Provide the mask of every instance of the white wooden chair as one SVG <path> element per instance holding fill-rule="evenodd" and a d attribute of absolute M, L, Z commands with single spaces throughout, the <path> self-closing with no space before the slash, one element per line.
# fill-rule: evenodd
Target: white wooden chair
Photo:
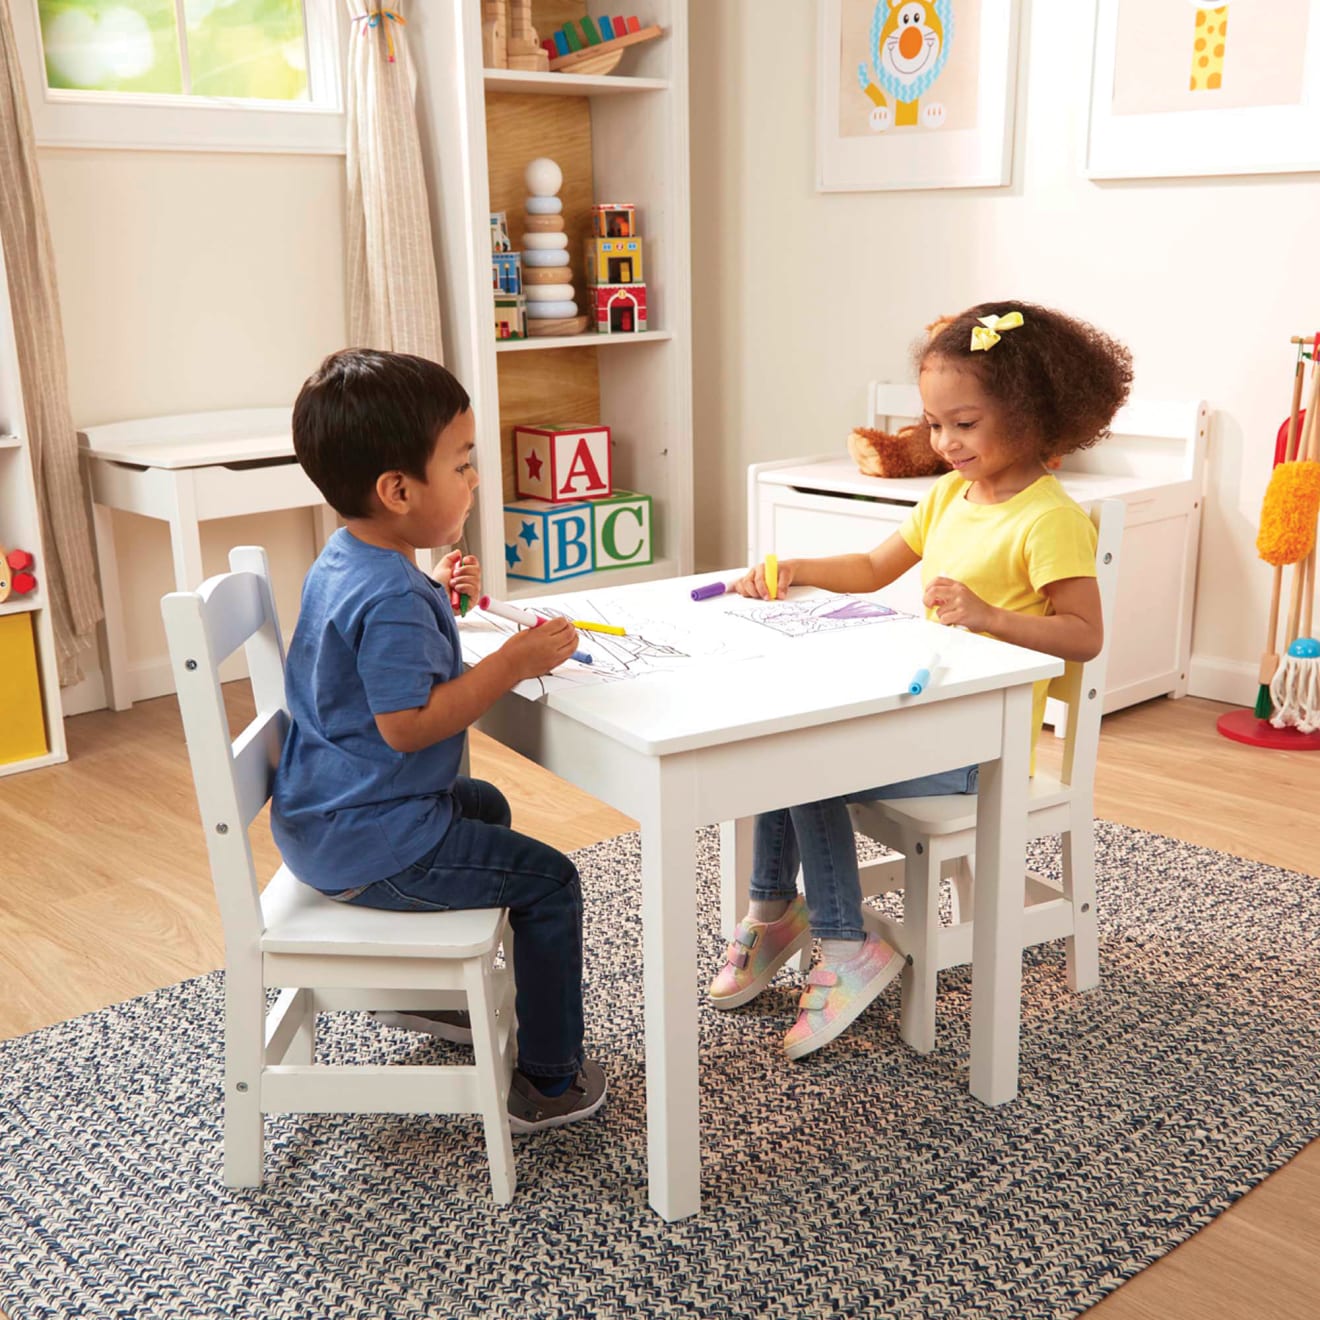
<path fill-rule="evenodd" d="M 505 1204 L 512 1199 L 516 1178 L 506 1105 L 514 1054 L 513 977 L 493 961 L 503 939 L 508 967 L 513 965 L 504 909 L 405 914 L 338 904 L 299 881 L 283 865 L 260 891 L 247 830 L 268 799 L 289 721 L 285 699 L 283 647 L 263 548 L 241 546 L 230 553 L 231 572 L 211 578 L 196 591 L 164 595 L 162 611 L 225 940 L 224 1177 L 229 1186 L 259 1186 L 263 1177 L 264 1115 L 289 1112 L 380 1113 L 479 1113 L 483 1118 L 494 1199 Z M 334 1066 L 314 1063 L 316 1013 L 339 1009 L 425 1010 L 468 1007 L 473 1030 L 474 1064 L 465 1066 Z M 218 672 L 221 661 L 244 645 L 257 710 L 254 719 L 231 744 Z M 281 990 L 268 1013 L 265 992 L 272 986 Z"/>
<path fill-rule="evenodd" d="M 1066 708 L 1066 733 L 1061 774 L 1037 770 L 1029 787 L 1027 839 L 1061 834 L 1063 883 L 1059 888 L 1028 872 L 1022 935 L 1023 948 L 1058 939 L 1066 939 L 1069 986 L 1078 993 L 1098 986 L 1099 976 L 1094 869 L 1094 778 L 1125 508 L 1121 500 L 1104 500 L 1090 509 L 1098 530 L 1097 579 L 1106 631 L 1102 652 L 1087 663 L 1068 662 L 1064 675 L 1050 683 L 1050 695 Z M 866 913 L 882 935 L 911 960 L 902 977 L 902 1038 L 920 1053 L 934 1049 L 937 971 L 972 962 L 971 889 L 975 848 L 976 796 L 951 795 L 865 803 L 850 808 L 856 829 L 903 856 L 901 871 L 888 859 L 862 866 L 863 894 L 904 890 L 902 922 Z M 945 927 L 939 918 L 940 882 L 945 873 L 953 875 L 954 923 Z"/>

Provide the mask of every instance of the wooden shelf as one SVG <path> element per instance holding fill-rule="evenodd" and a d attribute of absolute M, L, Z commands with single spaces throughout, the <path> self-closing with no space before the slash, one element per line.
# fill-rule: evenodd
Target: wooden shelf
<path fill-rule="evenodd" d="M 668 341 L 674 337 L 669 331 L 644 331 L 630 334 L 602 334 L 593 332 L 570 336 L 530 337 L 526 339 L 496 341 L 496 351 L 500 353 L 561 348 L 590 347 L 604 347 L 646 342 Z"/>
<path fill-rule="evenodd" d="M 504 594 L 508 600 L 591 590 L 670 578 L 681 575 L 677 561 L 667 558 L 657 558 L 653 563 L 632 568 L 611 569 L 564 578 L 549 582 L 531 581 L 509 578 Z"/>
<path fill-rule="evenodd" d="M 0 435 L 0 450 L 13 449 L 19 448 L 21 441 L 17 436 L 9 435 Z"/>
<path fill-rule="evenodd" d="M 16 598 L 12 597 L 0 603 L 0 617 L 8 615 L 34 611 L 43 607 L 44 603 L 37 593 Z"/>
<path fill-rule="evenodd" d="M 486 91 L 493 92 L 556 96 L 605 96 L 669 90 L 670 84 L 667 79 L 606 75 L 575 74 L 487 68 L 482 71 Z"/>

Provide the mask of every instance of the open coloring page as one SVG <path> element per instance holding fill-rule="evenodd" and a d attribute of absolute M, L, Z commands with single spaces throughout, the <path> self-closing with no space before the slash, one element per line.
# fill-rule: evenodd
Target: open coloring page
<path fill-rule="evenodd" d="M 732 593 L 696 603 L 681 589 L 664 583 L 630 592 L 624 598 L 609 592 L 555 595 L 542 601 L 519 601 L 520 607 L 546 618 L 561 617 L 625 628 L 623 636 L 580 630 L 579 647 L 593 657 L 590 665 L 569 660 L 552 674 L 518 685 L 518 694 L 530 697 L 587 684 L 620 681 L 650 673 L 671 672 L 692 666 L 736 662 L 760 657 L 799 638 L 910 617 L 866 597 L 845 596 L 808 589 L 795 590 L 792 598 L 773 601 L 750 600 Z M 520 625 L 475 609 L 459 625 L 465 659 L 471 663 L 491 655 Z"/>

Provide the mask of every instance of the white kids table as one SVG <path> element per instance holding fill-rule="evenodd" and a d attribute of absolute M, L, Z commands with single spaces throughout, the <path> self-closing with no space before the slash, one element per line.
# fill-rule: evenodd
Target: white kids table
<path fill-rule="evenodd" d="M 913 618 L 802 637 L 768 636 L 760 659 L 694 662 L 690 667 L 551 692 L 535 700 L 510 692 L 478 722 L 484 732 L 640 822 L 642 855 L 641 896 L 650 1205 L 668 1221 L 700 1210 L 698 990 L 708 969 L 697 969 L 695 831 L 701 826 L 751 817 L 762 811 L 979 762 L 981 767 L 977 805 L 977 882 L 975 887 L 970 1090 L 988 1105 L 1016 1096 L 1031 684 L 1064 672 L 1058 659 Z M 588 592 L 599 619 L 624 618 L 643 600 L 650 615 L 697 631 L 720 600 L 692 603 L 688 591 L 720 574 Z M 941 667 L 925 693 L 910 697 L 907 682 L 933 649 L 941 653 Z M 563 604 L 548 596 L 519 605 L 562 612 Z M 582 633 L 582 645 L 591 650 L 599 637 Z"/>
<path fill-rule="evenodd" d="M 291 409 L 285 407 L 248 409 L 148 418 L 84 428 L 78 435 L 91 491 L 94 530 L 104 605 L 104 672 L 109 706 L 117 711 L 131 707 L 120 589 L 111 510 L 118 509 L 169 523 L 176 591 L 194 590 L 204 578 L 199 523 L 205 520 L 286 509 L 311 508 L 317 553 L 338 524 L 334 513 L 297 462 L 291 439 Z"/>

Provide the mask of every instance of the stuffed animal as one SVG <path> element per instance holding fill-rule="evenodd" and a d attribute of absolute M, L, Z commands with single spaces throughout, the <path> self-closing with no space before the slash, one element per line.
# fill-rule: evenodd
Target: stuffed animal
<path fill-rule="evenodd" d="M 950 466 L 931 448 L 929 427 L 922 421 L 903 428 L 896 434 L 865 427 L 857 427 L 849 434 L 847 442 L 849 452 L 862 474 L 881 477 L 896 478 L 934 475 L 950 471 Z"/>

